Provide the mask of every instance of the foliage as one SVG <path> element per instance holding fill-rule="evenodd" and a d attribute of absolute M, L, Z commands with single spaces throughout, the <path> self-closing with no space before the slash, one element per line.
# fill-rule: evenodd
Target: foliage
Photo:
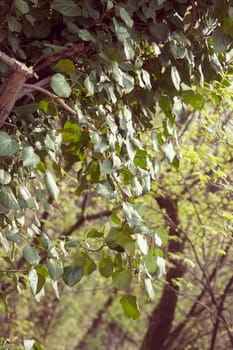
<path fill-rule="evenodd" d="M 191 149 L 180 152 L 175 123 L 182 129 L 186 122 L 187 110 L 207 112 L 207 102 L 221 104 L 221 88 L 225 89 L 224 79 L 221 86 L 208 87 L 204 83 L 220 80 L 222 71 L 228 67 L 232 42 L 232 2 L 218 0 L 211 2 L 182 0 L 175 2 L 171 0 L 153 1 L 125 1 L 21 0 L 0 1 L 0 40 L 1 50 L 8 55 L 0 66 L 2 77 L 2 96 L 12 74 L 12 66 L 8 65 L 9 58 L 14 58 L 33 68 L 34 75 L 25 76 L 25 83 L 15 97 L 14 108 L 9 111 L 8 119 L 1 119 L 3 125 L 0 134 L 0 157 L 1 161 L 0 178 L 0 213 L 2 256 L 3 265 L 0 271 L 6 286 L 1 294 L 4 305 L 11 286 L 19 290 L 28 284 L 37 301 L 45 295 L 45 288 L 50 281 L 55 294 L 59 299 L 59 282 L 71 287 L 98 269 L 103 278 L 111 278 L 114 287 L 123 292 L 120 302 L 126 316 L 135 319 L 140 315 L 137 298 L 129 289 L 133 280 L 142 279 L 149 300 L 154 294 L 151 281 L 165 273 L 165 263 L 162 245 L 168 238 L 165 230 L 153 230 L 153 223 L 147 216 L 147 208 L 140 200 L 152 187 L 151 183 L 160 177 L 159 168 L 163 168 L 163 156 L 171 168 L 164 173 L 179 170 L 180 156 L 192 158 L 194 165 L 198 163 L 198 155 Z M 49 224 L 50 219 L 63 205 L 63 199 L 67 204 L 73 226 Z M 85 232 L 78 231 L 82 223 L 102 218 L 102 227 L 96 228 L 91 223 Z M 0 117 L 8 110 L 5 99 L 0 99 Z M 39 348 L 39 344 L 27 341 L 24 349 Z M 193 167 L 199 177 L 204 176 L 203 181 L 210 175 L 205 172 L 201 174 Z M 97 202 L 101 203 L 102 211 L 96 212 Z M 168 176 L 166 180 L 172 184 L 172 179 Z M 69 207 L 69 200 L 75 207 Z M 96 197 L 103 198 L 101 202 Z"/>

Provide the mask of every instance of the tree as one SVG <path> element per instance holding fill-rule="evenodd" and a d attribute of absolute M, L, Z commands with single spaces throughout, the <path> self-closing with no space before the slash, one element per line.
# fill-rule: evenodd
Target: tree
<path fill-rule="evenodd" d="M 178 169 L 180 160 L 176 144 L 177 136 L 175 124 L 179 118 L 181 131 L 187 120 L 187 105 L 198 111 L 203 109 L 206 98 L 196 87 L 220 78 L 222 71 L 228 67 L 229 57 L 226 53 L 232 46 L 232 7 L 229 1 L 138 1 L 81 1 L 65 0 L 37 1 L 14 0 L 9 2 L 0 1 L 0 15 L 3 19 L 0 30 L 1 50 L 0 54 L 2 82 L 0 93 L 0 151 L 1 163 L 0 176 L 1 190 L 0 194 L 1 228 L 0 240 L 4 250 L 2 256 L 5 264 L 1 270 L 3 282 L 1 296 L 7 309 L 6 299 L 12 290 L 28 284 L 36 298 L 40 300 L 50 279 L 57 297 L 59 280 L 71 287 L 98 268 L 101 275 L 112 278 L 116 288 L 125 292 L 120 301 L 126 316 L 136 320 L 140 315 L 136 295 L 128 291 L 131 280 L 139 275 L 145 283 L 147 295 L 152 298 L 152 274 L 148 273 L 147 260 L 151 258 L 155 260 L 154 273 L 163 275 L 165 262 L 161 246 L 163 237 L 149 227 L 137 202 L 138 198 L 151 190 L 151 181 L 158 177 L 160 158 L 158 149 L 163 151 L 171 168 Z M 46 225 L 53 211 L 61 205 L 58 198 L 65 198 L 66 202 L 75 197 L 79 218 L 72 226 L 49 237 Z M 176 200 L 156 194 L 157 203 L 178 226 L 180 221 Z M 98 230 L 91 228 L 76 239 L 71 236 L 83 223 L 101 218 L 109 218 L 103 228 Z M 179 244 L 169 241 L 168 248 L 175 254 L 184 248 L 184 232 L 180 231 Z M 167 274 L 167 282 L 183 275 L 183 270 L 176 267 Z M 102 210 L 96 212 L 96 194 L 103 197 Z M 218 101 L 222 97 L 212 90 L 212 101 Z M 164 197 L 170 205 L 164 204 Z"/>

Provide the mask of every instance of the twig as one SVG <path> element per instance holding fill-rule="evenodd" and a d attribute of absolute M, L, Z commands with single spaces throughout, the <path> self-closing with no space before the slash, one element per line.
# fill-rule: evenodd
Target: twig
<path fill-rule="evenodd" d="M 56 101 L 60 106 L 71 114 L 72 116 L 77 117 L 77 112 L 67 105 L 62 98 L 61 98 L 47 90 L 39 86 L 32 84 L 24 84 L 24 87 L 32 90 L 36 90 L 46 95 L 51 98 L 51 99 Z"/>
<path fill-rule="evenodd" d="M 6 270 L 2 269 L 0 269 L 0 272 L 3 273 L 28 273 L 28 270 L 13 269 Z"/>
<path fill-rule="evenodd" d="M 103 217 L 107 217 L 111 215 L 112 213 L 112 211 L 110 210 L 106 210 L 98 213 L 85 216 L 81 216 L 78 221 L 67 230 L 67 231 L 63 233 L 64 236 L 68 236 L 70 235 L 76 230 L 80 227 L 81 227 L 84 222 L 86 221 L 90 221 L 100 219 Z"/>
<path fill-rule="evenodd" d="M 35 71 L 38 72 L 57 62 L 61 59 L 73 57 L 78 55 L 77 54 L 84 51 L 85 50 L 85 46 L 84 43 L 78 43 L 69 49 L 61 53 L 55 54 L 47 58 L 46 61 L 35 67 Z"/>
<path fill-rule="evenodd" d="M 34 84 L 33 83 L 34 88 L 35 86 L 46 88 L 44 87 L 48 87 L 51 79 L 51 76 L 50 76 L 48 77 L 47 77 L 43 79 L 42 79 Z M 32 89 L 33 88 L 27 89 L 24 84 L 22 91 L 21 89 L 17 97 L 17 100 L 21 99 L 24 96 L 32 92 L 32 90 L 36 90 L 34 89 L 36 88 Z"/>
<path fill-rule="evenodd" d="M 213 330 L 212 335 L 211 342 L 209 350 L 214 350 L 219 326 L 220 320 L 220 319 L 224 320 L 222 316 L 223 309 L 224 307 L 224 303 L 227 296 L 227 294 L 233 283 L 233 275 L 228 282 L 221 297 L 220 302 L 217 308 L 217 312 L 216 319 Z M 226 324 L 226 329 L 230 339 L 231 345 L 233 348 L 233 336 L 231 333 L 231 331 L 227 325 L 227 322 Z"/>

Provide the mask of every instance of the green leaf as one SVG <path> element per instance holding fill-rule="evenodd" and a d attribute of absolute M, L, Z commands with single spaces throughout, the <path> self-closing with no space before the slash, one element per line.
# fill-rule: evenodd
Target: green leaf
<path fill-rule="evenodd" d="M 106 199 L 116 198 L 117 195 L 114 188 L 112 186 L 108 181 L 103 181 L 99 183 L 98 183 L 96 187 L 96 190 L 99 195 Z"/>
<path fill-rule="evenodd" d="M 152 250 L 149 250 L 148 254 L 144 256 L 145 265 L 149 273 L 152 274 L 156 272 L 157 268 L 156 256 L 154 255 Z"/>
<path fill-rule="evenodd" d="M 70 96 L 72 92 L 70 85 L 69 85 L 64 76 L 60 73 L 56 73 L 52 78 L 50 83 L 51 85 L 51 87 L 55 93 L 56 94 L 60 97 L 66 98 Z"/>
<path fill-rule="evenodd" d="M 118 225 L 122 222 L 121 221 L 118 217 L 117 215 L 117 211 L 114 207 L 114 209 L 112 209 L 112 213 L 110 217 L 110 218 L 112 221 L 113 222 Z"/>
<path fill-rule="evenodd" d="M 147 89 L 150 90 L 152 89 L 152 87 L 150 79 L 150 74 L 144 69 L 141 70 L 142 76 L 142 78 Z"/>
<path fill-rule="evenodd" d="M 22 155 L 23 161 L 23 166 L 26 167 L 36 167 L 36 165 L 40 162 L 40 158 L 34 151 L 33 147 L 27 145 L 23 147 Z"/>
<path fill-rule="evenodd" d="M 67 74 L 73 74 L 75 71 L 75 66 L 73 62 L 71 60 L 67 59 L 62 59 L 61 60 L 60 59 L 56 65 L 55 64 L 55 68 L 56 68 L 62 72 L 66 73 Z"/>
<path fill-rule="evenodd" d="M 18 21 L 17 21 L 16 17 L 10 16 L 8 19 L 8 24 L 9 30 L 13 32 L 17 32 L 19 33 L 22 29 L 22 24 Z"/>
<path fill-rule="evenodd" d="M 123 271 L 118 271 L 114 273 L 112 277 L 114 286 L 118 289 L 123 290 L 124 290 L 129 287 L 132 279 L 132 274 L 127 270 L 121 270 Z"/>
<path fill-rule="evenodd" d="M 44 276 L 38 273 L 38 272 L 37 270 L 38 278 L 37 285 L 36 294 L 40 293 L 42 290 L 44 286 L 45 283 L 45 279 L 46 280 Z"/>
<path fill-rule="evenodd" d="M 14 4 L 17 9 L 23 14 L 29 13 L 29 8 L 27 2 L 23 0 L 14 0 Z"/>
<path fill-rule="evenodd" d="M 0 194 L 0 204 L 2 204 L 5 208 L 10 209 L 19 209 L 19 205 L 15 196 L 11 188 L 12 187 L 7 186 L 3 186 L 1 191 Z"/>
<path fill-rule="evenodd" d="M 96 40 L 90 33 L 87 29 L 80 29 L 78 33 L 81 39 L 85 41 L 97 42 L 96 41 Z"/>
<path fill-rule="evenodd" d="M 204 106 L 205 102 L 204 96 L 198 93 L 194 93 L 192 90 L 188 90 L 183 92 L 183 101 L 187 104 L 191 105 L 195 110 L 202 110 Z"/>
<path fill-rule="evenodd" d="M 109 148 L 109 144 L 105 141 L 103 137 L 101 137 L 98 133 L 94 132 L 91 135 L 91 142 L 93 143 L 94 147 L 94 151 L 97 152 L 102 153 Z"/>
<path fill-rule="evenodd" d="M 37 286 L 38 280 L 38 275 L 36 270 L 32 268 L 29 272 L 28 278 L 31 291 L 33 295 L 36 295 Z"/>
<path fill-rule="evenodd" d="M 181 80 L 179 73 L 176 67 L 174 66 L 172 66 L 171 69 L 171 78 L 174 85 L 177 90 L 180 90 L 180 86 Z"/>
<path fill-rule="evenodd" d="M 37 270 L 38 275 L 43 276 L 45 278 L 46 278 L 50 275 L 49 274 L 45 266 L 44 265 L 40 265 L 36 267 L 36 272 Z"/>
<path fill-rule="evenodd" d="M 3 305 L 4 311 L 6 315 L 9 315 L 9 307 L 7 297 L 6 295 L 2 295 L 1 297 L 1 301 Z M 8 347 L 1 349 L 1 348 L 0 346 L 0 350 L 12 350 Z"/>
<path fill-rule="evenodd" d="M 163 257 L 157 256 L 157 260 L 158 272 L 158 278 L 160 278 L 166 274 L 166 272 L 165 261 Z"/>
<path fill-rule="evenodd" d="M 158 42 L 160 42 L 164 43 L 168 40 L 170 32 L 169 27 L 167 24 L 163 23 L 157 23 L 150 27 L 150 31 L 151 33 L 155 38 Z"/>
<path fill-rule="evenodd" d="M 119 24 L 115 17 L 113 17 L 113 21 L 115 33 L 117 37 L 117 38 L 120 42 L 124 43 L 126 39 L 130 37 L 130 35 L 128 31 L 124 26 L 120 25 Z"/>
<path fill-rule="evenodd" d="M 131 182 L 135 195 L 136 196 L 138 196 L 142 194 L 143 190 L 143 188 L 139 181 L 137 177 L 136 176 L 134 177 L 133 178 Z"/>
<path fill-rule="evenodd" d="M 123 252 L 124 251 L 123 247 L 119 244 L 118 240 L 120 232 L 122 231 L 115 227 L 112 227 L 109 232 L 106 238 L 105 239 L 106 244 L 108 245 L 110 249 L 115 250 L 121 252 Z"/>
<path fill-rule="evenodd" d="M 83 269 L 79 267 L 73 266 L 67 266 L 65 267 L 64 268 L 64 272 L 62 277 L 65 283 L 70 287 L 74 286 L 74 285 L 80 281 L 83 275 Z"/>
<path fill-rule="evenodd" d="M 0 133 L 0 157 L 6 157 L 10 158 L 18 151 L 19 147 L 18 143 L 16 139 L 8 135 L 6 132 L 2 131 Z"/>
<path fill-rule="evenodd" d="M 40 258 L 40 257 L 37 251 L 34 247 L 30 246 L 27 246 L 23 248 L 23 256 L 28 263 L 35 266 L 39 264 Z"/>
<path fill-rule="evenodd" d="M 217 27 L 214 31 L 212 35 L 213 43 L 213 47 L 215 52 L 218 53 L 224 52 L 228 47 L 231 43 L 232 42 L 231 38 L 222 31 L 222 29 Z"/>
<path fill-rule="evenodd" d="M 43 350 L 40 344 L 33 339 L 25 339 L 24 342 L 24 350 Z"/>
<path fill-rule="evenodd" d="M 134 158 L 134 161 L 133 161 L 135 165 L 140 167 L 141 168 L 146 169 L 147 167 L 147 152 L 144 150 L 138 149 Z"/>
<path fill-rule="evenodd" d="M 139 248 L 142 253 L 142 254 L 146 255 L 147 254 L 149 249 L 148 244 L 146 240 L 141 234 L 137 234 L 137 243 Z"/>
<path fill-rule="evenodd" d="M 8 172 L 2 169 L 0 169 L 0 184 L 5 185 L 9 184 L 11 181 L 11 174 Z"/>
<path fill-rule="evenodd" d="M 3 247 L 8 254 L 10 251 L 10 245 L 6 238 L 3 236 L 1 232 L 0 233 L 0 242 Z"/>
<path fill-rule="evenodd" d="M 186 48 L 182 46 L 177 44 L 177 41 L 172 40 L 169 44 L 172 54 L 175 59 L 181 59 L 185 57 L 187 53 L 187 49 Z"/>
<path fill-rule="evenodd" d="M 47 264 L 47 267 L 51 278 L 55 281 L 61 277 L 63 275 L 64 271 L 63 267 L 62 266 L 61 262 L 57 262 L 53 259 L 50 259 Z"/>
<path fill-rule="evenodd" d="M 97 267 L 94 261 L 86 254 L 81 252 L 76 258 L 75 256 L 75 266 L 78 267 L 82 268 L 82 272 L 83 276 L 85 276 L 89 275 L 94 271 L 95 271 Z"/>
<path fill-rule="evenodd" d="M 138 319 L 140 316 L 140 312 L 138 307 L 137 302 L 136 296 L 132 295 L 124 295 L 120 300 L 121 305 L 123 309 L 124 313 L 127 318 L 136 319 Z"/>
<path fill-rule="evenodd" d="M 51 173 L 49 172 L 47 172 L 45 176 L 45 183 L 47 190 L 49 194 L 52 198 L 52 199 L 57 200 L 59 194 L 59 190 L 55 181 Z"/>
<path fill-rule="evenodd" d="M 152 284 L 151 279 L 147 278 L 144 280 L 145 288 L 149 298 L 152 300 L 154 299 L 154 290 Z"/>
<path fill-rule="evenodd" d="M 102 161 L 104 162 L 100 162 L 100 169 L 101 173 L 106 174 L 110 174 L 114 172 L 112 161 L 111 159 L 106 159 L 104 160 Z"/>
<path fill-rule="evenodd" d="M 99 270 L 102 276 L 105 276 L 103 277 L 107 278 L 111 276 L 112 276 L 113 272 L 114 264 L 112 262 L 111 257 L 105 257 L 107 258 L 102 258 L 100 262 L 99 263 Z"/>
<path fill-rule="evenodd" d="M 99 238 L 103 236 L 103 232 L 98 231 L 94 229 L 92 229 L 92 230 L 88 232 L 87 237 L 90 238 Z"/>
<path fill-rule="evenodd" d="M 95 87 L 93 82 L 92 81 L 89 76 L 84 80 L 84 85 L 87 90 L 88 94 L 87 92 L 87 96 L 93 96 L 95 91 Z"/>
<path fill-rule="evenodd" d="M 81 11 L 78 5 L 72 0 L 53 0 L 51 7 L 52 8 L 58 12 L 65 16 L 71 16 L 69 17 L 79 16 L 81 15 Z"/>
<path fill-rule="evenodd" d="M 143 219 L 141 217 L 135 208 L 128 202 L 124 202 L 123 205 L 123 210 L 125 215 L 128 222 L 131 227 L 137 227 L 143 225 L 144 223 Z"/>
<path fill-rule="evenodd" d="M 97 161 L 93 161 L 95 162 L 92 162 L 88 172 L 88 180 L 92 183 L 98 183 L 100 179 L 101 173 L 100 175 L 100 170 L 99 163 Z"/>
<path fill-rule="evenodd" d="M 128 13 L 124 7 L 120 7 L 120 9 L 119 14 L 122 20 L 126 23 L 128 27 L 132 28 L 134 22 L 133 21 Z"/>
<path fill-rule="evenodd" d="M 24 342 L 24 350 L 35 350 L 34 343 L 35 345 L 35 340 L 33 339 L 25 339 Z"/>
<path fill-rule="evenodd" d="M 8 240 L 9 240 L 16 243 L 16 242 L 20 241 L 21 237 L 20 233 L 19 233 L 18 229 L 14 228 L 12 229 L 8 232 L 6 236 Z"/>
<path fill-rule="evenodd" d="M 176 154 L 174 150 L 173 145 L 171 142 L 168 142 L 164 144 L 163 149 L 164 147 L 164 151 L 166 155 L 166 156 L 170 163 L 172 163 Z"/>

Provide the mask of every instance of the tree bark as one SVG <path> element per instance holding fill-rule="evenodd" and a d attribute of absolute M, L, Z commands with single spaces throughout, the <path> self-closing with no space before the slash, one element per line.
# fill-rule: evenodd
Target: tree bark
<path fill-rule="evenodd" d="M 168 270 L 166 277 L 166 284 L 163 290 L 161 298 L 158 304 L 154 310 L 151 317 L 148 329 L 144 338 L 141 348 L 141 350 L 164 350 L 164 344 L 169 334 L 174 316 L 178 297 L 179 286 L 173 284 L 174 279 L 182 277 L 185 271 L 184 265 L 179 261 L 172 259 L 172 254 L 169 260 L 172 265 Z M 184 246 L 184 238 L 181 230 L 179 226 L 178 208 L 177 201 L 168 196 L 156 198 L 161 209 L 165 209 L 168 221 L 169 233 L 169 237 L 174 237 L 169 240 L 168 247 L 168 253 L 175 254 L 183 252 Z"/>
<path fill-rule="evenodd" d="M 18 95 L 27 79 L 31 77 L 38 77 L 33 70 L 32 67 L 28 67 L 24 64 L 8 56 L 4 52 L 0 51 L 0 60 L 7 64 L 9 68 L 9 72 L 5 80 L 0 88 L 0 127 L 3 125 L 11 112 L 18 98 Z"/>

